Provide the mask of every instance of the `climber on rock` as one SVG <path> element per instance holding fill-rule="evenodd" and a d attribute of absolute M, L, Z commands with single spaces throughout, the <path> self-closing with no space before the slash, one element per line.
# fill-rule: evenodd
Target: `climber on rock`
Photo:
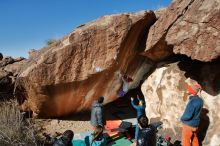
<path fill-rule="evenodd" d="M 125 74 L 123 76 L 120 72 L 119 76 L 122 80 L 123 81 L 123 85 L 121 90 L 119 92 L 119 97 L 121 97 L 125 96 L 129 89 L 129 83 L 133 81 L 133 79 L 129 77 Z"/>
<path fill-rule="evenodd" d="M 200 115 L 203 105 L 203 100 L 198 95 L 198 94 L 201 90 L 201 86 L 198 84 L 192 84 L 188 85 L 188 94 L 190 94 L 188 103 L 183 114 L 181 118 L 182 124 L 183 122 L 182 131 L 182 146 L 199 146 L 199 143 L 197 135 L 199 123 L 200 123 Z"/>
<path fill-rule="evenodd" d="M 99 100 L 95 100 L 93 103 L 91 111 L 91 117 L 90 122 L 93 127 L 94 128 L 98 126 L 99 125 L 104 126 L 106 122 L 104 116 L 103 105 L 104 97 L 102 96 L 97 99 Z"/>
<path fill-rule="evenodd" d="M 134 100 L 133 96 L 132 98 L 131 96 L 131 102 L 133 109 L 134 107 L 137 112 L 137 122 L 139 118 L 143 116 L 146 116 L 145 112 L 145 108 L 144 101 L 139 99 L 139 97 L 137 94 L 137 100 L 138 98 L 139 105 L 135 105 Z M 138 135 L 139 128 L 138 125 L 136 125 L 135 134 L 135 138 L 137 141 Z"/>

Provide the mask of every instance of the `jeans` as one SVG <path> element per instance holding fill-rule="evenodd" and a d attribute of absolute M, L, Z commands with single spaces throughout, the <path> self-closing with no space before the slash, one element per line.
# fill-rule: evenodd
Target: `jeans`
<path fill-rule="evenodd" d="M 135 138 L 137 141 L 139 131 L 139 127 L 137 123 L 135 130 Z"/>

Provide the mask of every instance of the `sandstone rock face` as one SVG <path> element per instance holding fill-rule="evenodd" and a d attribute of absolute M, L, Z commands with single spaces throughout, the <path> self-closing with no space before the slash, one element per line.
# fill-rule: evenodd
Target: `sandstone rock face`
<path fill-rule="evenodd" d="M 38 52 L 38 51 L 34 49 L 30 49 L 28 52 L 29 56 L 29 59 L 35 58 L 33 57 L 36 56 Z"/>
<path fill-rule="evenodd" d="M 26 90 L 26 93 L 21 95 L 27 99 L 24 104 L 38 115 L 44 117 L 49 117 L 60 116 L 74 112 L 79 112 L 83 110 L 89 109 L 93 100 L 101 96 L 106 96 L 105 103 L 109 102 L 117 98 L 117 93 L 122 83 L 118 76 L 118 72 L 123 72 L 134 78 L 134 82 L 132 86 L 134 87 L 141 74 L 143 75 L 147 65 L 143 65 L 145 59 L 137 54 L 144 50 L 144 46 L 142 38 L 146 37 L 146 33 L 151 25 L 155 22 L 156 18 L 152 11 L 145 11 L 133 14 L 122 14 L 106 16 L 84 25 L 80 26 L 67 36 L 46 48 L 44 48 L 37 52 L 31 53 L 31 58 L 20 76 L 19 83 L 19 87 Z M 145 66 L 144 68 L 140 66 Z"/>
<path fill-rule="evenodd" d="M 28 61 L 24 59 L 22 60 L 17 60 L 19 61 L 12 63 L 14 64 L 9 64 L 6 66 L 4 68 L 5 71 L 13 73 L 13 77 L 14 75 L 15 77 L 19 74 L 22 69 L 23 65 Z"/>
<path fill-rule="evenodd" d="M 9 64 L 11 64 L 15 62 L 13 58 L 11 57 L 4 57 L 0 62 L 0 67 L 4 67 Z"/>
<path fill-rule="evenodd" d="M 167 8 L 161 8 L 161 9 L 154 11 L 155 15 L 156 15 L 156 19 L 159 19 L 162 15 L 163 17 L 163 15 L 167 10 Z"/>
<path fill-rule="evenodd" d="M 16 78 L 19 73 L 19 72 L 22 67 L 26 62 L 27 61 L 23 58 L 17 58 L 15 59 L 11 57 L 3 57 L 3 55 L 2 54 L 2 59 L 0 59 L 0 101 L 3 98 L 10 97 L 7 95 L 12 95 Z"/>
<path fill-rule="evenodd" d="M 180 118 L 182 115 L 188 100 L 188 96 L 186 92 L 187 83 L 186 85 L 187 78 L 190 78 L 198 82 L 202 85 L 203 91 L 200 93 L 204 101 L 204 108 L 201 115 L 200 136 L 201 139 L 204 139 L 203 146 L 215 146 L 219 145 L 220 135 L 219 131 L 220 117 L 219 111 L 220 103 L 220 81 L 219 79 L 220 75 L 220 71 L 218 68 L 220 64 L 220 61 L 209 63 L 194 62 L 191 60 L 185 60 L 179 62 L 162 65 L 157 67 L 157 68 L 147 79 L 142 86 L 142 90 L 145 97 L 146 103 L 146 112 L 147 116 L 151 119 L 155 118 L 161 120 L 164 124 L 163 128 L 170 128 L 175 133 L 180 140 L 181 136 L 181 132 L 178 127 L 181 127 Z"/>
<path fill-rule="evenodd" d="M 159 60 L 164 58 L 168 56 L 173 52 L 176 54 L 184 54 L 194 59 L 207 62 L 215 59 L 220 56 L 220 0 L 206 0 L 202 1 L 198 0 L 175 0 L 172 4 L 159 18 L 156 22 L 151 28 L 147 39 L 145 52 L 144 55 L 150 58 L 155 60 Z"/>

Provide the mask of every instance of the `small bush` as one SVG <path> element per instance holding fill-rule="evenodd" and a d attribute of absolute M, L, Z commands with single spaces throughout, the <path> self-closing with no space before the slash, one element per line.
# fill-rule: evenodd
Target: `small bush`
<path fill-rule="evenodd" d="M 17 102 L 13 101 L 8 102 L 0 103 L 0 145 L 3 146 L 37 146 L 37 139 L 36 132 L 34 129 L 34 127 L 30 120 L 31 119 L 24 119 L 19 110 L 17 107 Z"/>
<path fill-rule="evenodd" d="M 49 41 L 48 39 L 46 43 L 48 46 L 53 44 L 54 43 L 58 41 L 54 39 L 49 39 Z"/>

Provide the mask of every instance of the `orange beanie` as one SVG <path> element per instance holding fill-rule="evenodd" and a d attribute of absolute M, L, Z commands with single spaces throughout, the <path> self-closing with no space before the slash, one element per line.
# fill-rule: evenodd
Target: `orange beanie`
<path fill-rule="evenodd" d="M 195 85 L 188 85 L 188 88 L 187 89 L 190 94 L 197 95 L 197 94 L 201 88 L 202 87 L 198 84 L 193 84 Z"/>

